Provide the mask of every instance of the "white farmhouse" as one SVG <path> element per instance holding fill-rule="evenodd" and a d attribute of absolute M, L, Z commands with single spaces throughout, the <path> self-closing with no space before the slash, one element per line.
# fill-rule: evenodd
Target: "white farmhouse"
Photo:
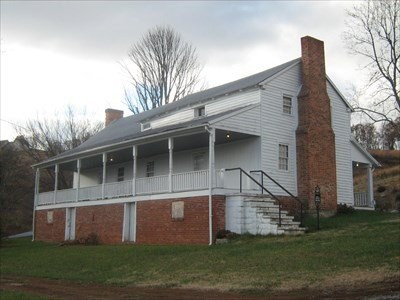
<path fill-rule="evenodd" d="M 228 230 L 238 233 L 267 234 L 298 234 L 304 231 L 300 223 L 302 211 L 314 209 L 314 189 L 318 185 L 321 191 L 321 208 L 326 215 L 334 213 L 339 202 L 354 206 L 373 207 L 372 169 L 379 164 L 351 137 L 350 116 L 352 109 L 330 79 L 325 75 L 324 49 L 323 42 L 307 36 L 302 38 L 302 56 L 263 72 L 187 96 L 173 103 L 136 115 L 123 118 L 123 111 L 106 109 L 106 128 L 77 148 L 36 165 L 36 177 L 34 235 L 35 240 L 58 241 L 84 238 L 93 233 L 104 243 L 128 242 L 161 244 L 174 243 L 213 243 L 219 230 Z M 366 166 L 369 176 L 367 192 L 353 195 L 353 168 L 355 164 Z M 55 169 L 56 178 L 53 191 L 42 192 L 39 183 L 40 173 L 46 168 Z M 75 172 L 72 188 L 59 190 L 57 174 L 63 171 Z"/>

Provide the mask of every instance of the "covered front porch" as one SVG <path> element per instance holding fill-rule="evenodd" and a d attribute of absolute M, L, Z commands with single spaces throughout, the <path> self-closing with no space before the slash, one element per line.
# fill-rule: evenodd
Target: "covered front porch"
<path fill-rule="evenodd" d="M 67 203 L 105 200 L 161 194 L 166 194 L 202 191 L 207 195 L 211 189 L 231 190 L 239 190 L 239 178 L 237 173 L 224 171 L 228 168 L 241 167 L 247 170 L 258 169 L 260 164 L 260 141 L 257 135 L 223 129 L 202 127 L 197 130 L 184 132 L 168 137 L 148 139 L 122 147 L 117 147 L 62 161 L 36 169 L 35 206 L 61 205 Z M 40 175 L 45 169 L 54 172 L 54 189 L 42 192 L 40 184 Z M 58 180 L 63 171 L 74 175 L 70 186 L 62 186 Z M 251 190 L 256 188 L 249 182 L 244 182 L 245 189 Z"/>
<path fill-rule="evenodd" d="M 352 144 L 352 165 L 353 183 L 354 207 L 357 209 L 364 209 L 371 210 L 375 209 L 374 193 L 373 174 L 375 168 L 380 166 L 380 163 L 373 158 L 363 147 L 354 140 L 351 140 Z"/>

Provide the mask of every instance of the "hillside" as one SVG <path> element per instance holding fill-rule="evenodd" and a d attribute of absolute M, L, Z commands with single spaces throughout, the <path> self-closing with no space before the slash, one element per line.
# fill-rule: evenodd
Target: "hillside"
<path fill-rule="evenodd" d="M 400 150 L 371 150 L 370 153 L 382 166 L 374 171 L 374 196 L 376 203 L 376 209 L 381 210 L 389 211 L 396 210 L 400 210 Z M 360 172 L 358 175 L 355 171 L 354 183 L 355 187 L 355 191 L 366 191 L 366 172 Z"/>

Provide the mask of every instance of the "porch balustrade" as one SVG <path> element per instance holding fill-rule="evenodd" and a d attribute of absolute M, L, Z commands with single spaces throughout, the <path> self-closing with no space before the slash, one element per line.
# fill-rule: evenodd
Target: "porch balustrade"
<path fill-rule="evenodd" d="M 199 171 L 179 173 L 175 174 L 172 175 L 173 189 L 174 191 L 178 191 L 197 190 L 207 188 L 209 184 L 209 170 L 199 170 Z"/>
<path fill-rule="evenodd" d="M 167 175 L 160 175 L 162 176 L 157 176 L 144 178 L 140 178 L 136 179 L 136 193 L 139 194 L 143 194 L 158 193 L 167 192 L 169 188 L 169 176 Z"/>
<path fill-rule="evenodd" d="M 37 205 L 45 205 L 54 204 L 54 198 L 56 204 L 61 203 L 65 203 L 79 201 L 97 200 L 102 199 L 102 185 L 95 185 L 97 186 L 83 187 L 79 188 L 79 190 L 74 188 L 40 193 L 37 196 Z M 177 192 L 207 189 L 209 185 L 209 170 L 201 170 L 199 171 L 185 172 L 172 174 L 172 182 L 173 192 Z M 165 175 L 135 179 L 135 195 L 141 195 L 163 193 L 169 192 L 169 174 Z M 107 199 L 122 197 L 128 197 L 133 195 L 133 183 L 131 179 L 126 181 L 107 183 L 105 185 L 104 198 Z M 220 170 L 216 170 L 216 184 L 219 188 L 223 186 L 223 180 L 224 172 Z"/>
<path fill-rule="evenodd" d="M 370 201 L 369 193 L 367 192 L 357 192 L 355 193 L 354 194 L 354 206 L 357 207 L 373 207 L 373 205 Z"/>

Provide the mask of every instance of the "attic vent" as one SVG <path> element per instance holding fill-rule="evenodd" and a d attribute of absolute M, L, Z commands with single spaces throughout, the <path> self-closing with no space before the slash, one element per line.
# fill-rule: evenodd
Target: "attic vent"
<path fill-rule="evenodd" d="M 198 107 L 194 109 L 194 116 L 196 117 L 200 117 L 205 116 L 205 106 L 200 106 L 202 107 Z"/>
<path fill-rule="evenodd" d="M 151 125 L 150 122 L 145 122 L 147 123 L 142 123 L 141 126 L 141 130 L 143 131 L 151 129 Z"/>

